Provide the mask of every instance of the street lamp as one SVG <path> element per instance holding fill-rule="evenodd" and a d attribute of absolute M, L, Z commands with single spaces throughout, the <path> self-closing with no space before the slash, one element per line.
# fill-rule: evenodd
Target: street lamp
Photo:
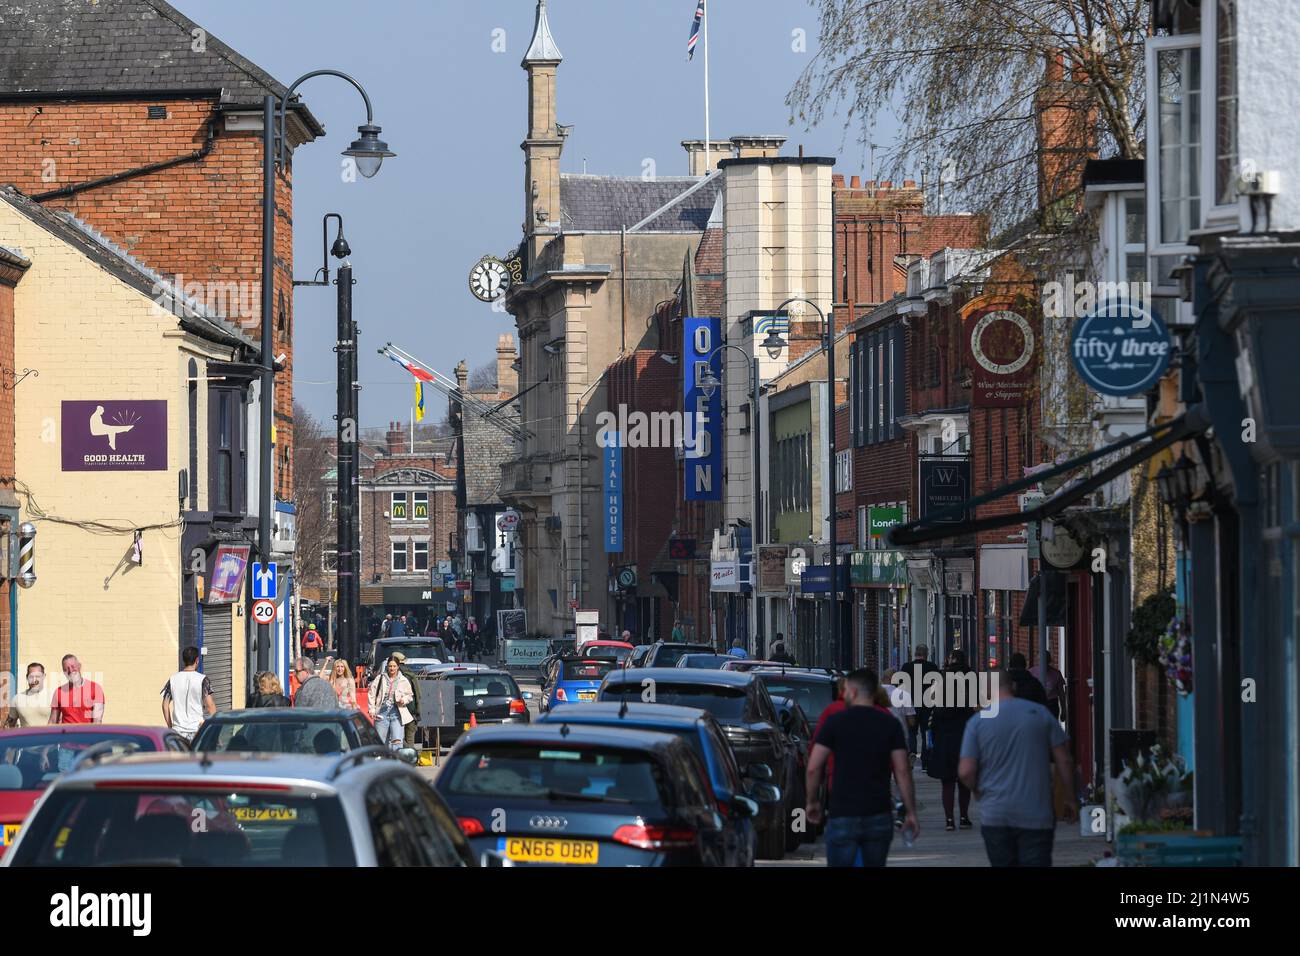
<path fill-rule="evenodd" d="M 751 595 L 755 609 L 755 627 L 751 638 L 756 640 L 759 623 L 757 573 L 757 548 L 762 539 L 762 516 L 759 429 L 759 373 L 757 356 L 752 357 L 743 349 L 736 345 L 726 344 L 717 347 L 710 352 L 704 361 L 705 368 L 697 383 L 708 403 L 722 383 L 712 370 L 712 359 L 719 353 L 729 349 L 738 352 L 750 365 L 751 419 L 752 469 L 753 473 L 752 504 L 752 547 L 754 556 L 753 571 L 751 578 Z M 752 649 L 757 654 L 757 643 Z"/>
<path fill-rule="evenodd" d="M 359 136 L 343 154 L 352 158 L 363 176 L 370 179 L 378 172 L 384 158 L 395 155 L 379 137 L 382 128 L 375 126 L 371 101 L 359 83 L 347 74 L 333 70 L 318 70 L 304 74 L 286 89 L 282 96 L 266 95 L 263 105 L 263 176 L 261 280 L 261 350 L 262 366 L 260 404 L 258 552 L 264 565 L 273 555 L 271 518 L 274 505 L 272 478 L 273 441 L 274 337 L 275 286 L 274 280 L 275 196 L 276 169 L 287 167 L 288 153 L 285 119 L 288 103 L 301 83 L 316 76 L 329 75 L 343 79 L 356 88 L 365 103 L 366 122 L 358 127 Z M 271 637 L 269 624 L 257 624 L 254 656 L 258 672 L 271 669 Z M 351 323 L 351 269 L 345 262 L 339 271 L 340 330 L 345 317 L 350 331 L 353 327 Z M 352 436 L 355 450 L 355 394 L 348 396 L 351 415 L 338 426 Z M 355 335 L 349 334 L 345 342 L 341 334 L 338 348 L 350 348 L 351 385 L 355 380 Z M 340 231 L 332 251 L 340 260 L 351 253 Z M 353 640 L 354 635 L 340 635 L 340 641 Z M 246 668 L 251 678 L 254 667 Z"/>
<path fill-rule="evenodd" d="M 827 453 L 830 506 L 828 510 L 831 590 L 830 636 L 832 646 L 843 667 L 850 666 L 848 646 L 841 646 L 839 620 L 839 601 L 838 548 L 836 524 L 838 514 L 835 483 L 836 472 L 835 409 L 835 368 L 834 331 L 831 319 L 811 300 L 801 297 L 792 297 L 783 302 L 773 311 L 781 315 L 788 305 L 798 303 L 809 306 L 818 314 L 821 325 L 821 334 L 818 338 L 827 352 L 827 378 L 829 415 Z M 775 361 L 789 343 L 774 327 L 762 343 L 769 356 Z"/>

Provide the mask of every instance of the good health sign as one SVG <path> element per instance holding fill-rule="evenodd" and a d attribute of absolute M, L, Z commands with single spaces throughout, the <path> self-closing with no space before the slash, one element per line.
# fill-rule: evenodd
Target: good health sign
<path fill-rule="evenodd" d="M 1090 388 L 1104 396 L 1123 397 L 1138 394 L 1151 388 L 1163 375 L 1170 363 L 1172 346 L 1168 330 L 1159 317 L 1134 304 L 1112 301 L 1075 322 L 1071 338 L 1071 357 L 1076 370 Z"/>

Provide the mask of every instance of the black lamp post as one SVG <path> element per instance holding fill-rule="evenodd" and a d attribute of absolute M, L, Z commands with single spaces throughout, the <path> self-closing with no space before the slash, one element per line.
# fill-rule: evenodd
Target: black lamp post
<path fill-rule="evenodd" d="M 819 338 L 827 352 L 827 377 L 829 414 L 827 452 L 829 491 L 829 505 L 830 595 L 830 635 L 833 652 L 837 657 L 839 666 L 848 669 L 852 664 L 847 641 L 842 644 L 840 639 L 838 554 L 837 529 L 838 510 L 836 480 L 835 393 L 835 368 L 834 331 L 831 319 L 816 304 L 805 298 L 793 297 L 781 303 L 774 311 L 780 315 L 790 304 L 801 303 L 812 307 L 821 320 L 821 334 Z M 774 361 L 788 345 L 788 341 L 773 328 L 761 344 Z"/>
<path fill-rule="evenodd" d="M 262 366 L 260 405 L 258 550 L 264 564 L 272 558 L 272 510 L 274 506 L 272 475 L 275 359 L 274 354 L 274 295 L 275 169 L 287 166 L 288 152 L 285 119 L 287 105 L 295 90 L 306 80 L 323 75 L 337 76 L 353 85 L 362 96 L 366 110 L 366 123 L 358 127 L 359 136 L 343 154 L 353 158 L 362 177 L 371 178 L 378 172 L 384 158 L 395 155 L 379 137 L 381 129 L 374 124 L 370 99 L 358 82 L 346 74 L 332 70 L 315 70 L 300 77 L 278 98 L 267 94 L 263 108 L 263 163 L 261 297 L 261 344 Z M 257 624 L 253 657 L 256 664 L 247 668 L 247 674 L 271 669 L 271 636 L 268 624 Z M 340 330 L 346 289 L 347 321 L 351 329 L 351 268 L 346 263 L 339 269 L 340 309 Z M 339 422 L 340 434 L 345 427 L 352 437 L 355 462 L 355 395 L 349 394 L 348 403 L 352 416 Z M 336 256 L 343 259 L 349 252 L 341 231 L 333 249 Z M 356 635 L 339 633 L 340 648 L 350 646 Z M 349 384 L 355 380 L 355 342 L 353 338 L 350 371 Z M 344 498 L 340 496 L 340 514 L 345 508 Z M 340 541 L 340 564 L 342 568 L 343 545 Z M 349 500 L 356 490 L 353 480 Z"/>

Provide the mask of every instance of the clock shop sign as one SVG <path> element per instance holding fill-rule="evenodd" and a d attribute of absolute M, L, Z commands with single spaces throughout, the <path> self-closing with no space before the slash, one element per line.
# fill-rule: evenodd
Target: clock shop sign
<path fill-rule="evenodd" d="M 966 331 L 966 347 L 968 363 L 972 373 L 972 404 L 978 406 L 1019 406 L 1027 403 L 1033 386 L 1037 343 L 1034 327 L 1021 309 L 1006 301 L 994 302 L 982 297 L 967 305 L 963 312 L 963 327 Z"/>

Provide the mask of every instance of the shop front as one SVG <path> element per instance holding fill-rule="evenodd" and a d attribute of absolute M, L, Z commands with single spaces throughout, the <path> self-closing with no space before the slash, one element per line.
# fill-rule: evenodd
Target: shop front
<path fill-rule="evenodd" d="M 850 552 L 850 584 L 853 592 L 857 632 L 855 636 L 855 666 L 871 667 L 881 674 L 897 668 L 910 659 L 910 618 L 908 606 L 908 565 L 904 554 L 899 550 L 880 549 Z"/>

